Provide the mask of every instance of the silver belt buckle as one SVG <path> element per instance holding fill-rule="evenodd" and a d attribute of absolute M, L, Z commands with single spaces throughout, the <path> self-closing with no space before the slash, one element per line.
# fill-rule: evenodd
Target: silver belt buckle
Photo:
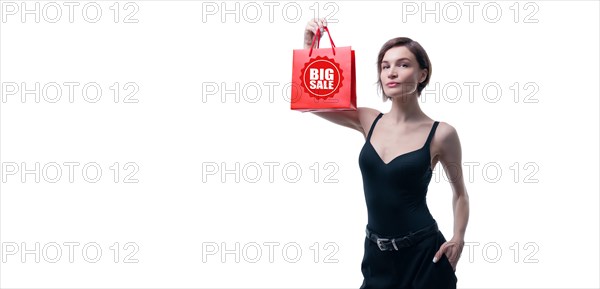
<path fill-rule="evenodd" d="M 387 241 L 389 241 L 389 239 L 385 238 L 377 238 L 377 244 L 379 248 L 381 251 L 385 251 L 386 247 L 384 246 L 382 242 Z"/>

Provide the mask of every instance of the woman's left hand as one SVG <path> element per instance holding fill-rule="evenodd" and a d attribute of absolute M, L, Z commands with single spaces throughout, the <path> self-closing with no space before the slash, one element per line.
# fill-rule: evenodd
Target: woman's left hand
<path fill-rule="evenodd" d="M 441 259 L 442 254 L 445 254 L 449 261 L 452 267 L 455 272 L 456 270 L 457 263 L 462 253 L 464 245 L 464 240 L 461 238 L 452 238 L 452 239 L 442 244 L 440 248 L 434 256 L 434 263 Z"/>

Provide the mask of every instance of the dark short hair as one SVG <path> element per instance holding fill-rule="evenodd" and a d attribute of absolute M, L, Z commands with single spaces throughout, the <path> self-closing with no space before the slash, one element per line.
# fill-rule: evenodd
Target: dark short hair
<path fill-rule="evenodd" d="M 380 77 L 382 68 L 381 65 L 384 56 L 387 51 L 392 48 L 397 47 L 403 46 L 407 48 L 415 57 L 421 69 L 427 69 L 428 73 L 426 79 L 422 82 L 418 84 L 417 91 L 419 96 L 421 95 L 421 91 L 428 85 L 432 72 L 432 68 L 430 60 L 424 48 L 417 42 L 407 37 L 399 37 L 388 40 L 382 47 L 378 55 L 377 67 L 378 73 L 378 87 L 382 94 L 383 101 L 387 101 L 391 97 L 386 96 L 383 90 L 381 79 Z"/>

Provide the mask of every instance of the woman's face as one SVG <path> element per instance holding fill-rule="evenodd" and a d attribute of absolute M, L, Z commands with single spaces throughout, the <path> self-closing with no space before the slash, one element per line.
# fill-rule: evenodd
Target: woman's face
<path fill-rule="evenodd" d="M 388 96 L 392 98 L 399 96 L 403 96 L 410 95 L 417 92 L 417 88 L 419 83 L 425 80 L 427 76 L 427 69 L 420 69 L 419 65 L 413 53 L 403 46 L 398 46 L 390 49 L 386 52 L 382 60 L 380 78 L 384 93 Z"/>

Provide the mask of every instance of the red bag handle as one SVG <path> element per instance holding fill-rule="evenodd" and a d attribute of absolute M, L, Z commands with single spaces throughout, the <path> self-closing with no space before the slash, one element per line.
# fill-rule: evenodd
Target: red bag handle
<path fill-rule="evenodd" d="M 309 58 L 312 54 L 313 48 L 315 45 L 315 43 L 317 43 L 316 48 L 319 48 L 319 45 L 317 41 L 318 38 L 320 43 L 320 29 L 317 29 L 317 30 L 313 38 L 312 45 L 311 43 L 311 48 L 309 52 Z M 330 31 L 328 30 L 327 26 L 324 26 L 324 29 L 327 33 L 330 40 L 332 50 L 334 55 L 335 55 L 335 47 L 336 47 L 330 35 Z"/>

